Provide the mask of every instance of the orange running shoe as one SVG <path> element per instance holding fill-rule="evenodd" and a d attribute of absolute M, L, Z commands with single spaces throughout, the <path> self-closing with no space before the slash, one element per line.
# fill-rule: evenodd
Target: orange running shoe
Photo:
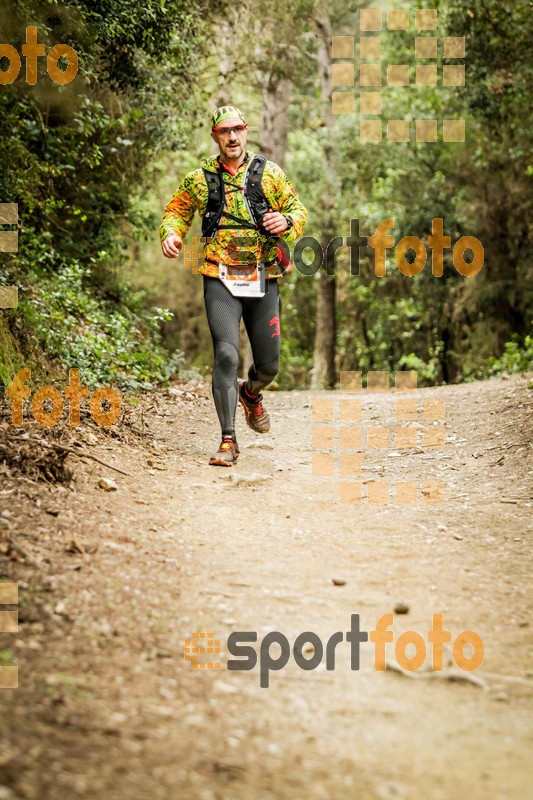
<path fill-rule="evenodd" d="M 267 433 L 270 429 L 270 419 L 269 415 L 264 409 L 262 405 L 262 396 L 260 393 L 255 400 L 248 400 L 243 393 L 245 382 L 239 380 L 239 398 L 240 402 L 243 407 L 247 424 L 254 431 L 260 433 Z"/>
<path fill-rule="evenodd" d="M 215 465 L 227 467 L 231 467 L 237 460 L 240 453 L 237 442 L 228 436 L 224 436 L 218 450 L 209 460 L 209 465 Z"/>

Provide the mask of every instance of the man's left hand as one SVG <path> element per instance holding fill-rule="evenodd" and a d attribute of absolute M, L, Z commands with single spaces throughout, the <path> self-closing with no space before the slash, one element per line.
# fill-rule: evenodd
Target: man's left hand
<path fill-rule="evenodd" d="M 275 235 L 279 235 L 288 229 L 288 224 L 284 215 L 279 212 L 268 211 L 263 218 L 263 225 L 269 232 Z"/>

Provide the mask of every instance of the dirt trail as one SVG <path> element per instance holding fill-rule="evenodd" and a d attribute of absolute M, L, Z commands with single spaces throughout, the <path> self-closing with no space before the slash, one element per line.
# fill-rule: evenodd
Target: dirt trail
<path fill-rule="evenodd" d="M 100 432 L 86 444 L 93 454 L 131 474 L 128 478 L 95 463 L 70 458 L 77 472 L 73 490 L 4 477 L 0 493 L 0 524 L 44 569 L 33 568 L 0 537 L 0 573 L 20 583 L 20 632 L 0 635 L 4 662 L 19 665 L 19 689 L 0 691 L 0 800 L 93 798 L 115 800 L 345 800 L 457 800 L 520 800 L 532 797 L 531 536 L 533 529 L 530 376 L 422 390 L 419 399 L 445 399 L 447 447 L 363 451 L 362 481 L 443 481 L 446 485 L 445 503 L 409 505 L 339 502 L 339 478 L 312 476 L 312 392 L 267 393 L 273 432 L 260 438 L 247 429 L 238 409 L 239 466 L 231 470 L 206 466 L 206 458 L 217 444 L 215 418 L 208 386 L 186 386 L 160 398 L 146 417 L 151 435 L 127 443 Z M 316 631 L 325 645 L 332 633 L 350 630 L 350 614 L 360 614 L 361 629 L 369 631 L 401 601 L 410 611 L 393 617 L 394 643 L 387 645 L 387 659 L 395 666 L 394 644 L 403 630 L 418 631 L 426 641 L 434 613 L 441 613 L 453 639 L 465 629 L 479 633 L 485 646 L 484 662 L 465 684 L 451 679 L 461 671 L 432 672 L 430 647 L 424 667 L 412 674 L 374 670 L 374 644 L 362 643 L 360 671 L 351 671 L 349 643 L 337 645 L 335 670 L 302 671 L 291 657 L 285 669 L 271 673 L 269 689 L 259 686 L 259 671 L 228 671 L 225 642 L 231 631 L 257 631 L 259 645 L 268 631 L 281 631 L 291 644 L 304 631 Z M 183 657 L 184 642 L 195 631 L 211 631 L 223 642 L 222 670 L 193 670 Z M 363 424 L 394 425 L 395 394 L 363 393 Z M 116 479 L 118 491 L 106 492 L 96 486 L 100 477 Z"/>

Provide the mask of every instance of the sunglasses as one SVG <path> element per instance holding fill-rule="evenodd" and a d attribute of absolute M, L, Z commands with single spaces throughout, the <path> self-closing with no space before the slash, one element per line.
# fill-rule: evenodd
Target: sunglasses
<path fill-rule="evenodd" d="M 228 136 L 232 131 L 238 135 L 242 133 L 247 129 L 247 124 L 231 127 L 227 127 L 223 128 L 217 127 L 213 129 L 213 132 L 217 132 L 222 135 Z"/>

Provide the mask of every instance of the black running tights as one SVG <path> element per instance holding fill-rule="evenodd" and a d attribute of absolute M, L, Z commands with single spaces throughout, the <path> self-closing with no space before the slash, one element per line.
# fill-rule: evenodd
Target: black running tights
<path fill-rule="evenodd" d="M 256 395 L 275 378 L 279 367 L 280 338 L 279 301 L 277 279 L 266 280 L 266 294 L 260 298 L 234 297 L 219 278 L 203 276 L 205 306 L 214 348 L 214 367 L 212 379 L 212 392 L 223 435 L 234 435 L 238 385 L 237 376 L 239 357 L 239 338 L 240 319 L 243 318 L 252 349 L 253 362 L 248 373 L 246 388 L 248 393 Z"/>

